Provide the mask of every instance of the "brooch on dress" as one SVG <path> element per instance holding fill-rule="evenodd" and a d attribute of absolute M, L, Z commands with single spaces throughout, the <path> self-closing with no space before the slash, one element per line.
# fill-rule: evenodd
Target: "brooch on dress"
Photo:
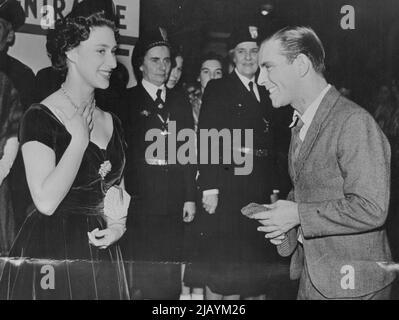
<path fill-rule="evenodd" d="M 105 177 L 111 170 L 112 168 L 111 162 L 108 160 L 107 160 L 102 163 L 98 172 L 102 179 L 103 181 Z"/>

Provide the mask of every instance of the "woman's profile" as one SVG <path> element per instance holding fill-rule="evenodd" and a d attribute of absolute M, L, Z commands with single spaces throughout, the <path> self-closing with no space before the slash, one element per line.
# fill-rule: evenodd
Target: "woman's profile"
<path fill-rule="evenodd" d="M 110 187 L 123 185 L 122 176 L 125 164 L 125 144 L 120 120 L 112 114 L 102 111 L 96 104 L 94 97 L 94 88 L 108 88 L 110 75 L 116 66 L 115 52 L 117 47 L 115 25 L 101 14 L 97 13 L 86 17 L 69 18 L 57 21 L 48 38 L 47 49 L 54 68 L 66 70 L 67 77 L 61 88 L 38 104 L 32 105 L 26 112 L 21 123 L 19 136 L 28 184 L 36 209 L 29 214 L 18 234 L 4 268 L 0 282 L 0 299 L 128 299 L 129 295 L 122 257 L 117 242 L 125 230 L 124 224 L 117 222 L 111 224 L 104 213 L 104 199 Z"/>

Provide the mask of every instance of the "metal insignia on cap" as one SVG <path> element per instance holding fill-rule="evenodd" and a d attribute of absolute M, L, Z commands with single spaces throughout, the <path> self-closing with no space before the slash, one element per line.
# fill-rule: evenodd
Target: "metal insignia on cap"
<path fill-rule="evenodd" d="M 160 27 L 159 26 L 159 30 L 162 37 L 164 41 L 168 41 L 167 32 L 164 28 Z"/>
<path fill-rule="evenodd" d="M 252 39 L 256 40 L 258 37 L 258 28 L 255 26 L 249 26 L 249 32 L 250 34 Z"/>

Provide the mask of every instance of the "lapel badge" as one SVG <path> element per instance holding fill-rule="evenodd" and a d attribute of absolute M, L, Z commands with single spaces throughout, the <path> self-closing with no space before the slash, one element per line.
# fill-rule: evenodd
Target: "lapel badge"
<path fill-rule="evenodd" d="M 148 110 L 144 110 L 139 114 L 144 116 L 147 117 L 151 114 L 150 113 Z"/>
<path fill-rule="evenodd" d="M 265 126 L 264 133 L 268 133 L 269 132 L 270 122 L 264 118 L 262 118 L 262 119 L 265 124 Z"/>

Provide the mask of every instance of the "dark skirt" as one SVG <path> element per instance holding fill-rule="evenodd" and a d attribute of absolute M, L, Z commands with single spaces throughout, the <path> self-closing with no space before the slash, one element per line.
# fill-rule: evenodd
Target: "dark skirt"
<path fill-rule="evenodd" d="M 66 214 L 56 213 L 51 216 L 46 216 L 35 210 L 26 219 L 15 241 L 4 266 L 0 281 L 0 299 L 47 300 L 68 300 L 129 299 L 129 295 L 123 261 L 119 246 L 114 244 L 106 249 L 100 249 L 89 244 L 87 233 L 96 228 L 102 229 L 106 228 L 105 221 L 101 215 Z"/>
<path fill-rule="evenodd" d="M 10 249 L 15 236 L 14 219 L 14 213 L 13 206 L 11 200 L 11 195 L 9 185 L 9 181 L 6 177 L 0 186 L 0 256 L 7 255 Z"/>
<path fill-rule="evenodd" d="M 181 265 L 183 257 L 182 253 L 183 239 L 183 232 L 182 209 L 180 213 L 158 215 L 154 214 L 142 215 L 143 210 L 140 205 L 140 201 L 137 201 L 130 209 L 128 221 L 128 230 L 125 238 L 123 242 L 124 255 L 128 260 L 128 266 L 131 276 L 129 280 L 132 286 L 131 292 L 139 292 L 139 296 L 143 299 L 154 299 L 171 300 L 178 299 L 180 293 L 181 283 Z"/>
<path fill-rule="evenodd" d="M 202 270 L 196 272 L 197 276 L 202 272 L 204 276 L 195 278 L 202 281 L 215 293 L 225 295 L 239 295 L 243 297 L 251 297 L 265 294 L 269 296 L 273 295 L 278 284 L 282 281 L 289 281 L 289 259 L 280 257 L 275 246 L 265 239 L 265 234 L 256 230 L 261 225 L 258 221 L 247 218 L 241 212 L 242 208 L 252 202 L 261 203 L 270 203 L 270 195 L 272 191 L 272 183 L 267 179 L 270 175 L 267 167 L 259 165 L 254 159 L 254 171 L 249 176 L 236 176 L 231 173 L 225 174 L 222 186 L 219 190 L 219 200 L 215 214 L 209 214 L 203 211 L 200 224 L 202 229 L 200 233 L 202 258 Z M 187 278 L 188 282 L 193 279 Z"/>
<path fill-rule="evenodd" d="M 211 246 L 210 238 L 213 234 L 213 231 L 215 226 L 212 222 L 212 216 L 207 213 L 202 207 L 201 198 L 199 194 L 198 194 L 196 206 L 196 214 L 194 220 L 184 226 L 184 260 L 186 265 L 183 279 L 184 285 L 193 288 L 204 288 L 206 284 L 209 273 L 210 264 L 208 251 Z"/>

